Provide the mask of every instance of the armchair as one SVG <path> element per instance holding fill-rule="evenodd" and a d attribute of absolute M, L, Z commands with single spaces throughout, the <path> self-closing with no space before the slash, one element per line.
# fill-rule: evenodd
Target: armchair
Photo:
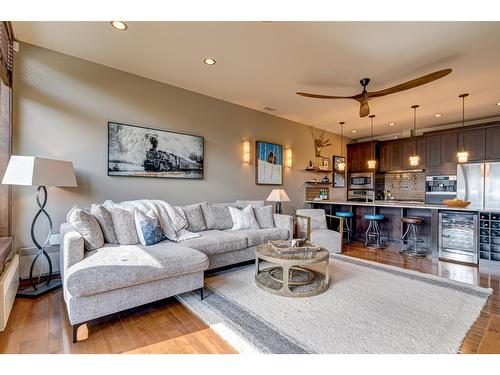
<path fill-rule="evenodd" d="M 297 209 L 295 215 L 296 233 L 296 237 L 301 238 L 306 238 L 310 241 L 326 249 L 331 253 L 341 253 L 342 249 L 343 220 L 339 217 L 326 214 L 323 209 Z M 338 219 L 340 223 L 338 232 L 327 228 L 327 217 Z"/>

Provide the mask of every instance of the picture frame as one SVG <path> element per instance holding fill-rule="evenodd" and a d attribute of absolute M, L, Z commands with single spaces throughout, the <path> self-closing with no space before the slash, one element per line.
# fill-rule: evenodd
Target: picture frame
<path fill-rule="evenodd" d="M 108 176 L 133 177 L 173 178 L 182 179 L 204 179 L 204 137 L 200 136 L 161 129 L 152 128 L 116 122 L 108 122 L 108 147 L 107 172 Z"/>
<path fill-rule="evenodd" d="M 255 181 L 257 185 L 272 185 L 279 186 L 283 184 L 284 167 L 283 162 L 283 145 L 264 141 L 256 141 L 255 150 Z"/>
<path fill-rule="evenodd" d="M 333 163 L 333 178 L 332 187 L 337 188 L 345 188 L 345 170 L 343 171 L 339 170 L 339 166 L 338 168 L 339 163 L 344 163 L 345 166 L 346 157 L 334 155 L 333 157 L 332 155 Z"/>

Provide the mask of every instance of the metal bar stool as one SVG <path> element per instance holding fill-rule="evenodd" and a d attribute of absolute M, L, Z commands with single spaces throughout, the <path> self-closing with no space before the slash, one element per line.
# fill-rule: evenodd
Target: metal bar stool
<path fill-rule="evenodd" d="M 381 249 L 385 248 L 382 242 L 382 237 L 378 223 L 379 221 L 384 220 L 384 215 L 380 214 L 365 214 L 364 217 L 365 220 L 369 220 L 369 225 L 367 230 L 365 233 L 366 240 L 364 246 L 368 248 L 377 249 Z"/>
<path fill-rule="evenodd" d="M 339 217 L 343 223 L 342 238 L 345 232 L 346 233 L 347 241 L 347 243 L 350 243 L 350 235 L 351 231 L 349 221 L 349 219 L 353 217 L 353 213 L 351 212 L 349 212 L 339 211 L 335 213 L 335 216 Z M 338 231 L 340 232 L 341 225 L 339 224 Z"/>
<path fill-rule="evenodd" d="M 426 257 L 428 250 L 423 246 L 424 240 L 421 236 L 417 226 L 421 225 L 425 221 L 421 218 L 415 217 L 402 217 L 401 220 L 406 226 L 406 230 L 403 235 L 401 239 L 401 245 L 400 254 L 407 256 L 418 257 Z"/>

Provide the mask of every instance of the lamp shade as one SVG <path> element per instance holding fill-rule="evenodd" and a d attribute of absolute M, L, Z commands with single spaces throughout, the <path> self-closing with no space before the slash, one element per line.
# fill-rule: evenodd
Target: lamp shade
<path fill-rule="evenodd" d="M 1 184 L 15 185 L 38 186 L 76 187 L 77 184 L 72 162 L 28 156 L 22 156 L 12 155 L 10 159 Z"/>
<path fill-rule="evenodd" d="M 290 201 L 290 200 L 287 194 L 284 189 L 273 189 L 271 193 L 269 195 L 266 200 L 272 202 L 285 202 Z"/>

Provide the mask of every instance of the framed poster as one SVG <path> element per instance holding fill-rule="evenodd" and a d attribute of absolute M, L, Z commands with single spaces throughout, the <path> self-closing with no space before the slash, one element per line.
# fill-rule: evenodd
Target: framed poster
<path fill-rule="evenodd" d="M 333 158 L 333 187 L 336 188 L 344 188 L 345 186 L 345 157 L 341 156 L 335 156 L 335 155 L 331 158 Z M 344 167 L 344 170 L 339 169 L 339 165 L 342 163 Z"/>
<path fill-rule="evenodd" d="M 203 179 L 204 161 L 204 137 L 198 136 L 113 122 L 108 122 L 108 176 L 115 176 L 153 177 L 164 178 Z"/>
<path fill-rule="evenodd" d="M 263 141 L 256 141 L 256 153 L 255 151 L 256 158 L 255 168 L 256 172 L 256 184 L 263 185 L 283 185 L 283 146 L 279 144 L 276 144 Z"/>

